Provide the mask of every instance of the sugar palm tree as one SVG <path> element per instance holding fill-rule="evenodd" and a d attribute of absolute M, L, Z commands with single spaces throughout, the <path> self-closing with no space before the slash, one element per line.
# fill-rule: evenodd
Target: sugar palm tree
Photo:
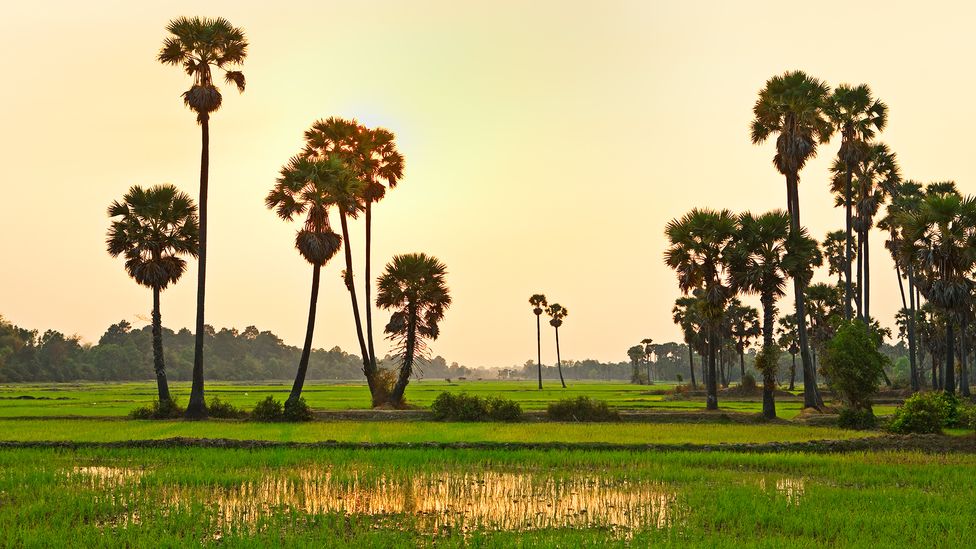
<path fill-rule="evenodd" d="M 796 356 L 799 351 L 797 340 L 795 314 L 788 314 L 780 318 L 778 322 L 777 335 L 777 342 L 780 347 L 792 355 L 792 361 L 790 369 L 790 382 L 788 388 L 789 391 L 793 391 L 795 387 Z"/>
<path fill-rule="evenodd" d="M 223 71 L 225 81 L 236 86 L 241 93 L 245 87 L 245 78 L 242 72 L 233 69 L 240 66 L 246 57 L 248 44 L 242 30 L 233 26 L 224 18 L 181 17 L 170 21 L 166 28 L 169 36 L 165 38 L 157 59 L 164 64 L 181 66 L 194 82 L 183 95 L 185 105 L 194 112 L 201 127 L 202 139 L 199 202 L 199 249 L 197 307 L 195 331 L 194 361 L 191 392 L 186 414 L 188 419 L 201 419 L 207 416 L 204 394 L 203 360 L 205 287 L 207 258 L 207 238 L 209 167 L 209 115 L 221 107 L 222 97 L 213 77 L 214 68 Z"/>
<path fill-rule="evenodd" d="M 547 306 L 546 312 L 550 319 L 550 325 L 554 327 L 555 333 L 557 356 L 557 370 L 559 375 L 562 388 L 566 388 L 566 386 L 561 369 L 561 362 L 559 338 L 559 328 L 563 323 L 563 319 L 568 316 L 568 309 L 556 303 Z"/>
<path fill-rule="evenodd" d="M 320 280 L 320 271 L 335 255 L 341 246 L 342 238 L 330 227 L 329 210 L 334 204 L 338 189 L 344 189 L 355 176 L 342 161 L 336 158 L 317 161 L 296 155 L 281 170 L 277 182 L 265 199 L 266 207 L 274 210 L 281 219 L 291 222 L 296 217 L 304 216 L 303 227 L 296 233 L 295 246 L 301 256 L 312 265 L 312 280 L 306 334 L 295 379 L 288 401 L 297 401 L 301 396 L 309 362 L 315 325 L 315 320 Z"/>
<path fill-rule="evenodd" d="M 851 320 L 852 283 L 851 266 L 853 261 L 852 224 L 852 178 L 856 165 L 863 155 L 865 144 L 874 138 L 876 132 L 884 130 L 887 120 L 887 108 L 885 104 L 872 96 L 870 88 L 864 84 L 853 86 L 842 84 L 833 90 L 825 110 L 834 129 L 840 133 L 842 140 L 838 155 L 838 161 L 842 164 L 844 173 L 845 241 L 844 281 L 845 285 L 845 320 Z"/>
<path fill-rule="evenodd" d="M 651 360 L 650 360 L 655 348 L 652 338 L 645 338 L 640 341 L 643 348 L 643 359 L 647 368 L 647 380 L 648 384 L 652 384 Z"/>
<path fill-rule="evenodd" d="M 164 361 L 161 329 L 160 292 L 177 282 L 186 269 L 186 262 L 181 256 L 196 256 L 198 252 L 198 226 L 197 209 L 191 198 L 171 185 L 165 184 L 144 189 L 137 185 L 130 188 L 120 201 L 115 201 L 108 207 L 108 215 L 113 219 L 107 236 L 107 250 L 112 257 L 124 256 L 126 272 L 139 284 L 152 289 L 153 295 L 152 326 L 152 347 L 159 403 L 171 401 Z"/>
<path fill-rule="evenodd" d="M 823 243 L 823 255 L 826 260 L 829 275 L 837 275 L 837 283 L 842 285 L 846 284 L 844 279 L 847 259 L 847 251 L 845 251 L 845 246 L 846 238 L 844 230 L 837 230 L 826 233 Z M 853 256 L 855 252 L 851 254 Z"/>
<path fill-rule="evenodd" d="M 955 391 L 955 367 L 954 354 L 955 342 L 953 320 L 970 305 L 972 288 L 968 275 L 976 264 L 976 198 L 961 196 L 952 185 L 952 192 L 927 192 L 918 212 L 906 215 L 903 220 L 904 236 L 914 242 L 917 253 L 916 259 L 923 274 L 924 282 L 922 292 L 932 304 L 945 312 L 945 374 L 943 386 L 945 391 L 951 394 Z"/>
<path fill-rule="evenodd" d="M 740 360 L 740 383 L 745 374 L 744 359 L 744 353 L 754 339 L 760 335 L 761 331 L 758 311 L 753 307 L 742 304 L 738 298 L 733 298 L 730 302 L 726 313 L 729 324 L 731 341 Z"/>
<path fill-rule="evenodd" d="M 547 306 L 546 298 L 544 294 L 534 294 L 530 297 L 529 302 L 537 319 L 537 358 L 538 380 L 538 389 L 542 390 L 543 386 L 542 381 L 541 348 L 541 315 Z"/>
<path fill-rule="evenodd" d="M 831 90 L 825 83 L 798 70 L 770 78 L 761 92 L 753 109 L 754 119 L 751 125 L 751 139 L 754 144 L 760 144 L 776 134 L 776 152 L 773 162 L 777 170 L 786 178 L 788 212 L 791 220 L 791 235 L 796 236 L 801 229 L 798 193 L 799 172 L 816 153 L 818 144 L 827 143 L 834 129 L 824 113 Z M 816 386 L 816 376 L 811 359 L 807 337 L 804 304 L 805 280 L 794 276 L 793 281 L 799 345 L 804 377 L 804 407 L 822 408 L 823 404 Z"/>
<path fill-rule="evenodd" d="M 681 328 L 684 341 L 688 348 L 689 358 L 690 379 L 693 389 L 697 389 L 693 358 L 696 351 L 704 357 L 707 352 L 703 335 L 704 330 L 701 315 L 699 314 L 702 298 L 696 295 L 678 297 L 672 310 L 673 321 Z"/>
<path fill-rule="evenodd" d="M 440 332 L 439 325 L 451 303 L 450 293 L 446 281 L 446 266 L 436 258 L 422 253 L 395 255 L 378 280 L 377 307 L 394 312 L 384 330 L 388 338 L 395 341 L 400 352 L 401 362 L 397 380 L 390 395 L 390 404 L 400 406 L 416 360 L 424 355 L 428 341 L 437 339 Z"/>
<path fill-rule="evenodd" d="M 728 210 L 719 211 L 695 208 L 680 218 L 673 219 L 666 225 L 665 233 L 670 243 L 664 254 L 665 263 L 676 272 L 680 289 L 685 295 L 701 289 L 702 301 L 698 307 L 705 327 L 704 333 L 708 343 L 708 365 L 706 379 L 707 409 L 718 409 L 716 366 L 716 356 L 721 337 L 720 333 L 726 305 L 735 292 L 726 281 L 732 258 L 736 232 L 736 217 Z"/>
<path fill-rule="evenodd" d="M 630 359 L 632 367 L 632 374 L 631 383 L 636 384 L 640 384 L 640 363 L 644 356 L 644 347 L 641 345 L 635 345 L 628 348 L 627 353 L 629 359 Z"/>

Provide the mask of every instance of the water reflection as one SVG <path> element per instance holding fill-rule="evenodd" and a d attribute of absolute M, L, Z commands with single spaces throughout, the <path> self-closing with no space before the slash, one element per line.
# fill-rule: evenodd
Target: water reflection
<path fill-rule="evenodd" d="M 805 489 L 805 482 L 804 478 L 784 477 L 775 481 L 775 490 L 777 494 L 784 496 L 789 505 L 799 505 L 801 496 L 803 496 Z M 759 481 L 760 488 L 765 491 L 767 488 L 766 479 L 762 478 Z"/>
<path fill-rule="evenodd" d="M 246 482 L 229 488 L 176 486 L 162 487 L 162 494 L 139 494 L 143 497 L 154 497 L 173 508 L 181 508 L 193 502 L 203 503 L 215 509 L 220 529 L 254 526 L 260 518 L 291 511 L 312 514 L 333 513 L 402 519 L 426 533 L 479 530 L 517 530 L 598 527 L 624 532 L 647 528 L 666 528 L 674 523 L 675 494 L 664 485 L 605 478 L 566 477 L 495 471 L 464 473 L 445 472 L 408 477 L 379 476 L 346 471 L 339 479 L 331 470 L 304 470 L 290 475 L 272 474 L 254 482 Z M 118 500 L 119 488 L 140 478 L 142 471 L 106 467 L 75 468 L 68 476 L 81 476 L 94 487 L 111 488 L 102 495 L 127 510 L 132 506 Z M 121 526 L 138 520 L 137 516 L 130 515 L 112 522 Z"/>

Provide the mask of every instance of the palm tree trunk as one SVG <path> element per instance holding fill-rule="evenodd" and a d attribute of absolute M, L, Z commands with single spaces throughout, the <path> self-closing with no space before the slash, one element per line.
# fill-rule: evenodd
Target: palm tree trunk
<path fill-rule="evenodd" d="M 697 387 L 695 376 L 693 361 L 694 352 L 691 345 L 688 343 L 689 361 L 689 368 L 691 380 L 692 388 L 694 391 Z"/>
<path fill-rule="evenodd" d="M 558 372 L 562 386 L 562 388 L 566 388 L 566 386 L 561 369 L 561 361 L 559 340 L 558 331 L 558 326 L 555 326 L 555 334 L 557 353 L 557 366 Z"/>
<path fill-rule="evenodd" d="M 403 361 L 399 374 L 398 379 L 390 396 L 390 403 L 397 407 L 402 406 L 404 393 L 410 377 L 412 373 L 412 365 L 414 361 L 416 350 L 417 309 L 415 305 L 411 303 L 408 307 L 408 329 Z"/>
<path fill-rule="evenodd" d="M 845 286 L 845 320 L 851 320 L 853 315 L 852 310 L 852 295 L 851 272 L 853 241 L 852 230 L 852 206 L 851 193 L 852 173 L 853 167 L 846 162 L 845 208 L 846 212 L 845 217 L 845 262 L 844 266 Z"/>
<path fill-rule="evenodd" d="M 920 388 L 920 382 L 918 373 L 917 354 L 915 327 L 916 308 L 913 267 L 910 261 L 906 266 L 909 291 L 909 315 L 907 324 L 909 345 L 910 371 L 912 391 L 917 393 Z"/>
<path fill-rule="evenodd" d="M 372 321 L 372 310 L 371 293 L 373 281 L 371 275 L 371 201 L 367 200 L 365 206 L 365 264 L 364 268 L 365 280 L 365 302 L 366 324 L 366 337 L 369 357 L 372 371 L 376 371 L 377 367 L 377 363 L 375 354 Z"/>
<path fill-rule="evenodd" d="M 970 391 L 968 373 L 968 344 L 967 340 L 968 318 L 964 315 L 962 319 L 960 341 L 961 350 L 960 387 L 960 392 L 963 397 L 971 397 Z"/>
<path fill-rule="evenodd" d="M 538 379 L 538 389 L 543 390 L 542 376 L 541 353 L 541 333 L 540 314 L 537 314 L 537 357 Z"/>
<path fill-rule="evenodd" d="M 718 410 L 716 367 L 716 354 L 717 352 L 714 334 L 709 334 L 708 339 L 708 362 L 707 375 L 705 376 L 706 386 L 706 409 L 711 410 Z"/>
<path fill-rule="evenodd" d="M 856 275 L 857 289 L 855 293 L 855 299 L 857 306 L 857 316 L 860 320 L 864 318 L 863 301 L 863 239 L 861 230 L 858 228 L 857 235 L 857 247 L 858 251 L 857 256 L 857 271 Z"/>
<path fill-rule="evenodd" d="M 344 243 L 343 247 L 346 267 L 345 278 L 345 284 L 350 295 L 356 329 L 358 341 L 362 357 L 364 374 L 367 380 L 374 406 L 384 403 L 376 401 L 380 397 L 376 385 L 376 371 L 373 367 L 364 337 L 362 321 L 354 282 L 352 258 L 346 213 L 340 210 L 340 222 Z"/>
<path fill-rule="evenodd" d="M 795 352 L 792 356 L 792 362 L 790 370 L 790 380 L 789 391 L 795 391 L 796 357 Z"/>
<path fill-rule="evenodd" d="M 946 327 L 946 351 L 944 382 L 944 391 L 950 394 L 955 394 L 954 360 L 954 351 L 955 343 L 953 325 L 951 318 L 947 318 Z"/>
<path fill-rule="evenodd" d="M 201 154 L 200 184 L 198 205 L 199 209 L 198 275 L 194 352 L 194 363 L 192 373 L 191 393 L 185 415 L 187 419 L 195 420 L 207 418 L 204 390 L 203 353 L 204 349 L 206 268 L 207 256 L 208 187 L 209 169 L 209 115 L 203 112 L 199 117 L 202 135 L 201 142 L 202 147 Z"/>
<path fill-rule="evenodd" d="M 649 359 L 650 358 L 646 358 L 647 374 L 647 384 L 649 385 L 653 384 L 652 378 L 651 376 L 652 374 L 651 363 Z"/>
<path fill-rule="evenodd" d="M 870 232 L 866 226 L 864 230 L 863 255 L 864 281 L 864 286 L 863 290 L 864 296 L 864 321 L 869 323 L 871 318 L 870 313 L 870 250 L 869 246 L 870 240 Z"/>
<path fill-rule="evenodd" d="M 903 309 L 907 309 L 908 306 L 906 300 L 906 296 L 900 266 L 896 260 L 895 265 L 895 270 L 899 288 L 901 300 L 903 307 Z"/>
<path fill-rule="evenodd" d="M 316 264 L 313 267 L 313 273 L 307 326 L 304 344 L 298 368 L 291 392 L 288 401 L 297 401 L 301 396 L 302 391 L 307 372 L 312 344 L 315 322 L 320 279 L 320 266 Z"/>
<path fill-rule="evenodd" d="M 816 386 L 816 374 L 811 359 L 807 331 L 804 297 L 805 291 L 805 281 L 797 277 L 793 277 L 796 319 L 804 384 L 804 408 L 810 407 L 819 409 L 823 409 L 823 403 Z M 791 205 L 791 236 L 796 237 L 801 228 L 798 198 L 798 176 L 794 174 L 787 175 L 788 197 L 794 201 Z"/>
<path fill-rule="evenodd" d="M 741 350 L 739 350 L 740 366 L 740 384 L 741 384 L 745 374 L 744 367 L 744 352 Z"/>
<path fill-rule="evenodd" d="M 160 296 L 160 289 L 154 286 L 153 291 L 152 332 L 152 342 L 154 365 L 154 369 L 157 383 L 158 395 L 158 400 L 160 404 L 171 400 L 167 379 L 165 371 L 161 329 Z"/>
<path fill-rule="evenodd" d="M 773 323 L 775 314 L 774 303 L 774 297 L 770 294 L 763 294 L 761 297 L 761 303 L 763 310 L 763 322 L 762 326 L 763 338 L 763 351 L 767 351 L 773 347 L 774 329 Z M 768 367 L 762 369 L 763 381 L 763 399 L 762 408 L 763 416 L 768 419 L 774 419 L 776 415 L 774 396 L 775 380 L 775 373 L 773 369 Z"/>

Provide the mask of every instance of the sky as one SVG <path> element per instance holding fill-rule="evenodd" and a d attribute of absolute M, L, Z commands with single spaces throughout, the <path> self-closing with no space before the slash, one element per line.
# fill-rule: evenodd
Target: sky
<path fill-rule="evenodd" d="M 211 142 L 207 322 L 219 328 L 255 325 L 300 346 L 306 325 L 311 269 L 292 247 L 296 224 L 283 223 L 262 203 L 280 168 L 301 147 L 303 131 L 319 118 L 338 115 L 392 130 L 406 159 L 405 178 L 374 210 L 373 270 L 377 273 L 394 254 L 425 251 L 446 262 L 453 301 L 432 352 L 469 366 L 509 367 L 535 357 L 535 320 L 526 299 L 539 291 L 571 311 L 560 331 L 562 358 L 625 361 L 627 348 L 646 336 L 660 342 L 681 338 L 669 312 L 678 293 L 675 276 L 663 263 L 664 223 L 696 206 L 758 212 L 785 207 L 785 182 L 771 164 L 773 144 L 751 145 L 748 128 L 756 95 L 770 76 L 799 68 L 831 84 L 866 83 L 890 107 L 889 126 L 879 137 L 897 153 L 904 176 L 922 181 L 955 180 L 964 193 L 974 192 L 976 165 L 971 161 L 976 112 L 972 4 L 964 2 L 681 2 L 609 0 L 604 2 L 442 1 L 153 2 L 40 0 L 5 4 L 0 22 L 0 121 L 0 314 L 21 327 L 59 330 L 95 343 L 108 325 L 123 319 L 142 326 L 150 315 L 151 293 L 127 278 L 121 262 L 105 253 L 106 207 L 134 184 L 173 183 L 197 197 L 200 132 L 179 96 L 190 84 L 182 70 L 155 62 L 167 20 L 179 16 L 222 16 L 245 30 L 251 47 L 243 70 L 249 83 L 243 95 L 224 85 L 224 105 L 211 119 Z M 349 299 L 340 279 L 342 261 L 334 260 L 323 272 L 314 346 L 358 352 Z M 836 138 L 801 172 L 800 195 L 803 222 L 818 239 L 844 222 L 828 191 L 828 167 L 840 144 Z M 872 233 L 872 312 L 889 327 L 901 300 L 881 232 Z M 181 281 L 162 295 L 163 323 L 174 328 L 193 325 L 196 272 L 192 265 Z M 363 285 L 362 223 L 351 228 L 357 283 Z M 544 332 L 543 363 L 556 359 L 552 332 Z M 388 348 L 379 331 L 389 315 L 376 313 L 379 350 Z"/>

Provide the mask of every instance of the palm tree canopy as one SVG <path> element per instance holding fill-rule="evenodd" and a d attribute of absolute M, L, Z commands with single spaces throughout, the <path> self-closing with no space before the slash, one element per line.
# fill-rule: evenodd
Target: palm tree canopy
<path fill-rule="evenodd" d="M 242 30 L 231 25 L 229 21 L 223 18 L 180 17 L 170 21 L 166 28 L 170 35 L 165 38 L 157 58 L 162 64 L 179 65 L 193 78 L 193 86 L 183 94 L 185 104 L 198 114 L 198 120 L 219 108 L 222 100 L 219 89 L 213 82 L 212 71 L 214 66 L 224 72 L 225 81 L 236 86 L 241 93 L 245 87 L 245 78 L 242 71 L 232 69 L 242 64 L 247 55 L 248 42 Z"/>
<path fill-rule="evenodd" d="M 800 71 L 792 71 L 770 78 L 760 93 L 753 110 L 754 118 L 751 124 L 751 139 L 754 144 L 764 143 L 772 134 L 777 134 L 776 153 L 773 163 L 783 175 L 796 174 L 816 152 L 817 145 L 828 141 L 834 128 L 824 113 L 831 89 L 825 83 Z"/>
<path fill-rule="evenodd" d="M 446 266 L 436 258 L 423 253 L 414 253 L 394 256 L 377 282 L 378 290 L 375 304 L 382 309 L 394 309 L 393 313 L 385 331 L 391 339 L 405 339 L 408 334 L 410 318 L 414 314 L 417 333 L 422 344 L 423 339 L 437 339 L 439 332 L 438 325 L 452 301 L 446 281 Z"/>
<path fill-rule="evenodd" d="M 703 316 L 714 323 L 718 322 L 724 312 L 726 303 L 735 291 L 727 281 L 729 265 L 733 262 L 737 224 L 737 217 L 728 210 L 715 210 L 695 208 L 680 218 L 671 220 L 666 226 L 665 233 L 670 243 L 664 254 L 665 263 L 676 271 L 680 290 L 686 294 L 698 289 L 703 290 L 704 305 Z"/>
<path fill-rule="evenodd" d="M 767 294 L 775 300 L 784 295 L 787 276 L 783 262 L 786 256 L 790 230 L 790 220 L 788 215 L 780 209 L 757 215 L 747 212 L 740 214 L 737 221 L 737 242 L 733 249 L 731 274 L 733 282 L 737 289 L 750 293 Z"/>
<path fill-rule="evenodd" d="M 533 311 L 537 316 L 541 315 L 544 309 L 548 305 L 545 294 L 533 294 L 529 299 L 529 304 L 533 306 Z"/>
<path fill-rule="evenodd" d="M 846 241 L 846 232 L 842 229 L 826 233 L 823 243 L 823 253 L 827 262 L 829 274 L 841 276 L 844 272 L 846 261 L 845 251 Z M 856 258 L 856 247 L 852 247 L 851 252 L 852 261 Z"/>
<path fill-rule="evenodd" d="M 873 139 L 877 131 L 882 131 L 887 124 L 887 105 L 873 97 L 869 86 L 863 84 L 856 86 L 842 84 L 834 89 L 825 106 L 825 113 L 836 131 L 840 132 L 843 139 L 838 157 L 841 162 L 853 166 L 857 161 L 863 149 L 861 145 Z"/>
<path fill-rule="evenodd" d="M 324 266 L 341 248 L 341 237 L 332 230 L 328 214 L 330 207 L 352 207 L 354 213 L 358 204 L 353 197 L 362 186 L 342 160 L 332 157 L 321 160 L 314 160 L 301 156 L 295 156 L 281 170 L 275 185 L 265 199 L 266 206 L 276 212 L 282 220 L 291 221 L 297 216 L 305 216 L 303 228 L 298 231 L 296 237 L 296 249 L 312 265 Z"/>
<path fill-rule="evenodd" d="M 190 197 L 169 183 L 145 189 L 139 185 L 132 186 L 120 201 L 115 201 L 108 207 L 108 216 L 113 218 L 106 241 L 108 253 L 113 257 L 123 256 L 126 260 L 125 267 L 129 275 L 140 284 L 151 288 L 164 289 L 177 282 L 185 270 L 186 263 L 179 255 L 197 256 L 199 231 L 196 205 Z"/>
<path fill-rule="evenodd" d="M 704 299 L 700 295 L 702 291 L 698 290 L 692 295 L 676 298 L 672 313 L 673 322 L 681 328 L 686 343 L 697 352 L 704 354 L 705 340 L 703 336 L 705 325 L 701 311 Z"/>
<path fill-rule="evenodd" d="M 564 318 L 568 316 L 568 309 L 557 303 L 555 303 L 547 306 L 546 311 L 547 315 L 551 317 L 550 325 L 557 328 L 561 326 Z"/>
<path fill-rule="evenodd" d="M 332 155 L 338 155 L 344 159 L 364 185 L 360 199 L 366 202 L 377 202 L 385 196 L 386 187 L 394 188 L 403 177 L 404 159 L 397 149 L 394 134 L 389 130 L 382 128 L 369 129 L 355 120 L 332 117 L 316 121 L 305 133 L 306 144 L 304 154 L 317 159 Z"/>

